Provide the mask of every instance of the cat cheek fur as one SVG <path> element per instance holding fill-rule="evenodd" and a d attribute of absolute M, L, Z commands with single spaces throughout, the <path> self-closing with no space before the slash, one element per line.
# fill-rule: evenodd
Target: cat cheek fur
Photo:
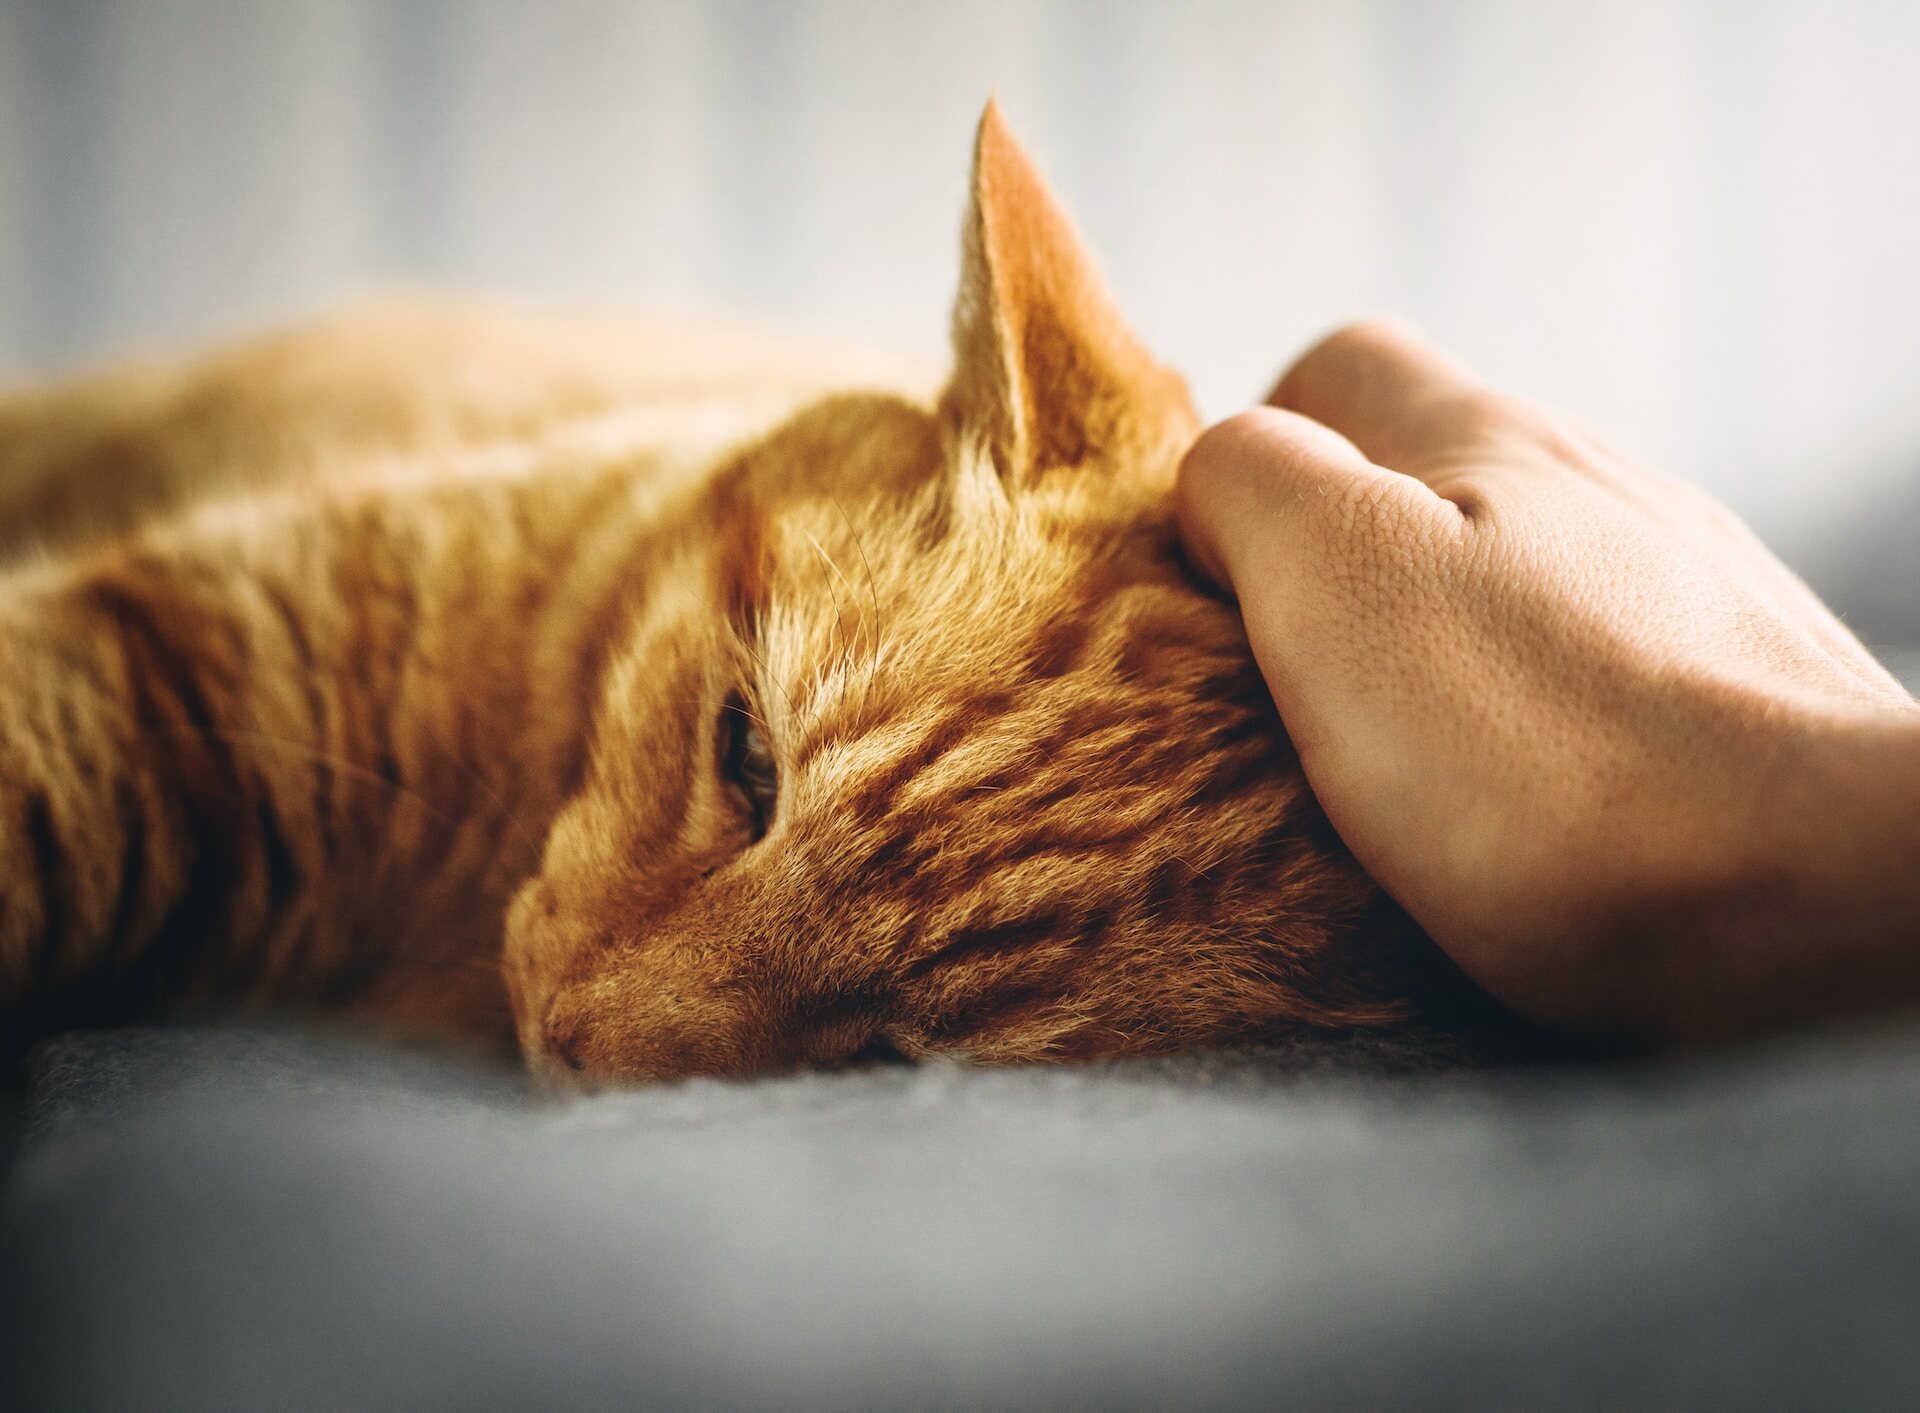
<path fill-rule="evenodd" d="M 806 923 L 763 898 L 752 869 L 743 866 L 689 883 L 671 909 L 649 910 L 638 889 L 607 891 L 566 907 L 540 883 L 529 887 L 514 921 L 520 944 L 509 949 L 509 969 L 521 978 L 515 994 L 523 1051 L 536 1071 L 569 1086 L 580 1081 L 633 1081 L 694 1075 L 737 1076 L 843 1060 L 871 1037 L 873 1026 L 865 1015 L 847 1015 L 821 994 L 825 981 L 788 965 L 794 937 L 806 934 Z"/>
<path fill-rule="evenodd" d="M 521 1049 L 537 1066 L 561 1044 L 577 1044 L 583 1029 L 580 1014 L 590 996 L 604 1006 L 616 993 L 606 983 L 608 965 L 750 841 L 749 828 L 714 769 L 720 708 L 733 691 L 728 634 L 709 592 L 713 561 L 696 553 L 671 569 L 608 675 L 597 712 L 586 783 L 551 826 L 540 872 L 521 889 L 506 919 L 503 961 Z M 555 1013 L 561 996 L 571 996 L 568 1015 Z"/>

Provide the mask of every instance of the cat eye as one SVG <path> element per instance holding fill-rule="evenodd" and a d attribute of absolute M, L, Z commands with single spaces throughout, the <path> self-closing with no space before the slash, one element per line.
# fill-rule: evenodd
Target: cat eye
<path fill-rule="evenodd" d="M 760 720 L 749 710 L 743 700 L 736 696 L 723 705 L 719 725 L 721 776 L 738 797 L 742 809 L 752 817 L 755 843 L 767 833 L 777 802 L 779 778 L 770 743 Z"/>

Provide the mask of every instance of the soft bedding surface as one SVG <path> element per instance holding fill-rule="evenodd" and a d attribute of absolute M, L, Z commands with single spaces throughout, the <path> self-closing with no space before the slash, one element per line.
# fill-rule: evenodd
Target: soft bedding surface
<path fill-rule="evenodd" d="M 34 1056 L 0 1231 L 1 1406 L 100 1408 L 602 1408 L 692 1406 L 1902 1407 L 1920 1395 L 1920 1027 L 1804 1040 L 1664 1066 L 1453 1071 L 1390 1050 L 1333 1046 L 1071 1070 L 888 1069 L 739 1085 L 702 1082 L 559 1102 L 529 1097 L 515 1075 L 321 1037 L 262 1030 L 119 1031 L 59 1038 Z"/>

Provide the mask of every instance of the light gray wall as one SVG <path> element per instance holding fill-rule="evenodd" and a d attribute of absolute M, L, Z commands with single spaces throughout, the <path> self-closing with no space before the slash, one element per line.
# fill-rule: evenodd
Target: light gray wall
<path fill-rule="evenodd" d="M 389 277 L 418 277 L 544 297 L 719 311 L 935 349 L 943 337 L 970 127 L 984 94 L 995 89 L 1076 209 L 1139 325 L 1218 413 L 1257 394 L 1286 354 L 1327 324 L 1378 307 L 1410 314 L 1502 381 L 1568 408 L 1781 529 L 1920 467 L 1920 6 L 1901 0 L 1549 3 L 1532 0 L 1056 0 L 907 3 L 897 0 L 0 0 L 0 371 L 15 371 L 275 316 Z"/>

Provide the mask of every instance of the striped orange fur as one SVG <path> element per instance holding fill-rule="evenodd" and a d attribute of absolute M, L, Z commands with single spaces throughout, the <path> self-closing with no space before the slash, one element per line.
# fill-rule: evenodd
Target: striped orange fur
<path fill-rule="evenodd" d="M 1183 386 L 1130 336 L 1049 193 L 990 107 L 978 138 L 951 378 L 942 392 L 888 360 L 733 336 L 401 300 L 195 360 L 97 374 L 0 399 L 0 767 L 0 1012 L 18 1038 L 66 1022 L 235 1003 L 316 1007 L 521 1049 L 543 1073 L 635 1078 L 839 1063 L 873 1046 L 998 1062 L 1154 1051 L 1307 1027 L 1393 1026 L 1456 1002 L 1457 981 L 1345 854 L 1308 794 L 1230 607 L 1184 571 L 1169 521 L 1171 473 L 1197 426 Z"/>

